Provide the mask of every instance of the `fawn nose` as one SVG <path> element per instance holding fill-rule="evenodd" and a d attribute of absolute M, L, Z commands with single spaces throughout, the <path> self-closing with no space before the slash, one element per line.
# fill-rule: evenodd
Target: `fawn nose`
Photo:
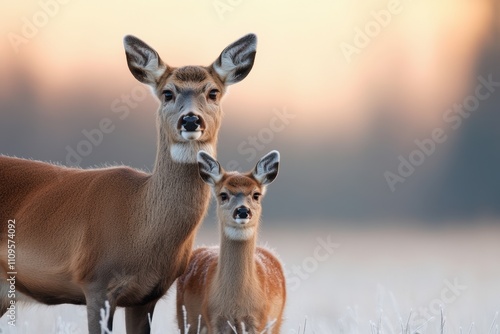
<path fill-rule="evenodd" d="M 250 219 L 251 217 L 251 212 L 249 208 L 242 206 L 237 208 L 236 208 L 233 215 L 235 219 Z"/>
<path fill-rule="evenodd" d="M 182 127 L 187 131 L 197 131 L 200 126 L 200 118 L 192 113 L 189 113 L 189 114 L 183 117 L 182 120 Z"/>

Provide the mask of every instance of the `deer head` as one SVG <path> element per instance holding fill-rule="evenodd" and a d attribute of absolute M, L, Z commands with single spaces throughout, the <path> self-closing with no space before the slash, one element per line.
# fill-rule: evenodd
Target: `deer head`
<path fill-rule="evenodd" d="M 247 240 L 255 236 L 259 223 L 261 212 L 261 200 L 266 191 L 267 185 L 274 181 L 278 173 L 280 156 L 278 151 L 272 151 L 260 159 L 253 170 L 247 173 L 229 172 L 224 171 L 218 162 L 206 152 L 200 151 L 197 158 L 200 176 L 204 181 L 211 186 L 213 193 L 217 200 L 217 214 L 222 228 L 226 237 L 233 240 Z"/>
<path fill-rule="evenodd" d="M 209 66 L 196 66 L 172 67 L 163 62 L 155 50 L 139 39 L 133 36 L 124 37 L 124 43 L 128 67 L 136 79 L 150 87 L 160 103 L 158 114 L 160 134 L 160 142 L 164 142 L 173 160 L 184 163 L 196 163 L 196 153 L 202 149 L 215 155 L 215 148 L 222 115 L 221 100 L 228 86 L 244 79 L 252 69 L 256 52 L 257 37 L 253 34 L 248 34 L 225 48 L 217 59 Z"/>

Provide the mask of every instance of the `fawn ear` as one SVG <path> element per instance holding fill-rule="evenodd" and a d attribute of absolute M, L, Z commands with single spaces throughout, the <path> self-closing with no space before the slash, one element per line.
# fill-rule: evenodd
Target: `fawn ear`
<path fill-rule="evenodd" d="M 279 166 L 280 156 L 279 152 L 274 150 L 270 152 L 259 160 L 255 167 L 254 172 L 253 170 L 253 175 L 257 181 L 264 185 L 270 184 L 277 177 L 278 173 Z"/>
<path fill-rule="evenodd" d="M 141 82 L 149 85 L 155 87 L 157 81 L 165 71 L 167 67 L 162 61 L 156 51 L 141 40 L 131 35 L 125 36 L 123 41 L 126 55 L 127 63 L 130 70 L 134 77 Z"/>
<path fill-rule="evenodd" d="M 244 79 L 249 73 L 253 66 L 256 53 L 257 37 L 253 34 L 248 34 L 226 47 L 222 52 L 219 57 L 212 65 L 212 67 L 222 80 L 226 86 L 236 83 Z"/>
<path fill-rule="evenodd" d="M 222 176 L 222 170 L 220 165 L 218 161 L 211 156 L 205 151 L 202 150 L 198 152 L 197 157 L 198 167 L 199 173 L 204 182 L 212 186 L 214 186 L 217 182 L 221 180 Z"/>

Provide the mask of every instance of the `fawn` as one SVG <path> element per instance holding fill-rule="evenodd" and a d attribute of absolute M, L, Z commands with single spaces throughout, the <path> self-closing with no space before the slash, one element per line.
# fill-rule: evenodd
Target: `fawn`
<path fill-rule="evenodd" d="M 220 247 L 200 248 L 194 250 L 186 271 L 177 281 L 177 315 L 180 328 L 184 322 L 184 311 L 187 316 L 186 320 L 190 325 L 189 333 L 197 333 L 198 316 L 202 314 L 199 326 L 209 333 L 234 333 L 235 329 L 251 333 L 260 333 L 270 327 L 269 332 L 279 333 L 281 325 L 286 296 L 285 279 L 281 263 L 271 251 L 265 248 L 256 246 L 257 237 L 261 213 L 261 201 L 267 187 L 278 175 L 279 153 L 274 150 L 259 160 L 253 171 L 247 173 L 225 172 L 217 161 L 206 152 L 200 151 L 198 157 L 199 173 L 204 182 L 210 185 L 213 193 L 217 199 L 217 213 L 220 230 Z"/>

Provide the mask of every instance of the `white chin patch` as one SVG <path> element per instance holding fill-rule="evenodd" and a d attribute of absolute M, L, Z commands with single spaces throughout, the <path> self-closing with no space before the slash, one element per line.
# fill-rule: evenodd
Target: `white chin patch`
<path fill-rule="evenodd" d="M 186 142 L 171 144 L 170 149 L 170 153 L 173 160 L 180 163 L 197 163 L 197 154 L 200 150 L 204 150 L 212 156 L 215 156 L 215 149 L 211 144 L 194 141 L 189 141 L 191 142 Z"/>
<path fill-rule="evenodd" d="M 243 241 L 248 240 L 253 237 L 254 233 L 254 229 L 252 228 L 243 228 L 231 226 L 225 226 L 224 228 L 224 232 L 227 237 L 232 240 Z"/>
<path fill-rule="evenodd" d="M 237 218 L 236 217 L 235 221 L 237 224 L 241 224 L 242 225 L 246 224 L 251 220 L 247 218 L 246 219 L 238 218 Z"/>
<path fill-rule="evenodd" d="M 202 134 L 202 131 L 200 130 L 196 130 L 198 131 L 181 131 L 181 135 L 184 139 L 189 140 L 196 140 L 200 138 Z"/>

